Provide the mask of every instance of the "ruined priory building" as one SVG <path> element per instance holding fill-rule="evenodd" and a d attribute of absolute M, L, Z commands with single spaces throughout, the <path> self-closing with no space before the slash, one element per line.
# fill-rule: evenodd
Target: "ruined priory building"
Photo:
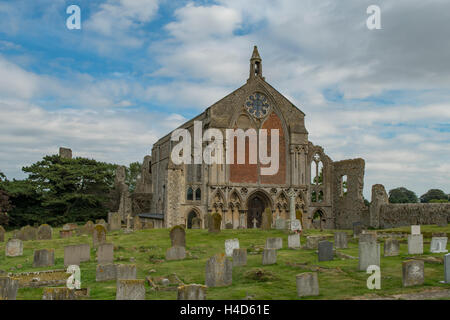
<path fill-rule="evenodd" d="M 170 132 L 153 145 L 151 157 L 146 157 L 144 164 L 145 175 L 138 184 L 139 190 L 133 196 L 133 214 L 146 212 L 149 219 L 161 219 L 163 227 L 170 227 L 181 224 L 191 227 L 193 218 L 200 218 L 200 226 L 205 227 L 205 216 L 209 213 L 219 213 L 222 217 L 222 228 L 252 228 L 255 220 L 258 228 L 261 224 L 262 214 L 267 208 L 271 210 L 274 222 L 278 219 L 289 219 L 289 210 L 291 201 L 295 202 L 295 208 L 304 228 L 351 228 L 353 222 L 360 221 L 368 215 L 368 208 L 364 205 L 363 188 L 365 161 L 361 159 L 334 161 L 327 155 L 322 147 L 313 144 L 308 138 L 308 131 L 305 125 L 305 114 L 290 101 L 268 83 L 263 75 L 262 60 L 255 45 L 250 61 L 250 72 L 247 83 L 209 107 L 204 112 L 179 127 L 188 129 L 194 137 L 194 121 L 202 121 L 203 132 L 210 127 L 222 130 L 225 137 L 225 129 L 232 128 L 250 129 L 279 129 L 279 169 L 276 175 L 261 175 L 261 164 L 249 164 L 247 151 L 245 164 L 189 164 L 175 165 L 171 160 L 171 152 L 176 143 L 172 141 Z"/>

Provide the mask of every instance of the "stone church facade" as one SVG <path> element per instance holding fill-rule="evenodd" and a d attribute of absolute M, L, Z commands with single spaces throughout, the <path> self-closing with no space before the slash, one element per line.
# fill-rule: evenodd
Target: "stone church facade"
<path fill-rule="evenodd" d="M 221 129 L 225 137 L 225 129 L 279 129 L 279 171 L 274 175 L 261 175 L 261 164 L 249 164 L 248 145 L 246 147 L 246 164 L 186 164 L 176 165 L 171 160 L 171 152 L 176 142 L 171 141 L 171 132 L 153 144 L 152 154 L 144 159 L 144 173 L 147 187 L 141 186 L 133 200 L 133 204 L 147 201 L 149 209 L 153 216 L 162 217 L 164 227 L 170 227 L 181 224 L 191 228 L 193 218 L 199 218 L 201 227 L 205 227 L 205 218 L 207 214 L 219 213 L 222 217 L 222 228 L 251 228 L 255 220 L 257 228 L 261 225 L 262 213 L 268 208 L 272 211 L 274 223 L 277 219 L 289 219 L 290 204 L 294 201 L 296 210 L 304 228 L 351 228 L 353 222 L 367 219 L 369 212 L 363 198 L 364 169 L 365 165 L 363 158 L 335 162 L 327 155 L 322 147 L 314 144 L 308 138 L 308 131 L 305 126 L 305 114 L 291 102 L 268 83 L 263 75 L 262 60 L 255 45 L 250 61 L 250 72 L 247 83 L 209 107 L 204 112 L 179 127 L 189 130 L 194 135 L 194 121 L 202 121 L 203 131 L 209 128 Z"/>

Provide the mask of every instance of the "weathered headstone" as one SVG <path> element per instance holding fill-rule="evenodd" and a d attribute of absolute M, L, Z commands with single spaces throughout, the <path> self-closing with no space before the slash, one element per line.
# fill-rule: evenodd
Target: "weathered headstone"
<path fill-rule="evenodd" d="M 181 246 L 175 246 L 167 249 L 166 254 L 166 260 L 170 261 L 173 260 L 182 260 L 186 258 L 186 251 L 185 247 Z"/>
<path fill-rule="evenodd" d="M 53 249 L 47 250 L 48 249 L 43 249 L 41 250 L 35 250 L 34 253 L 33 267 L 46 267 L 53 266 L 54 264 L 54 251 Z"/>
<path fill-rule="evenodd" d="M 319 289 L 318 276 L 317 272 L 308 272 L 306 273 L 298 274 L 296 277 L 297 293 L 298 297 L 311 296 L 315 296 L 319 295 Z"/>
<path fill-rule="evenodd" d="M 47 224 L 42 224 L 37 230 L 37 240 L 51 240 L 52 238 L 52 227 Z"/>
<path fill-rule="evenodd" d="M 232 284 L 232 262 L 226 258 L 225 254 L 221 253 L 222 254 L 217 254 L 212 257 L 207 261 L 206 266 L 205 285 L 208 287 L 216 287 L 227 286 Z"/>
<path fill-rule="evenodd" d="M 348 248 L 348 237 L 346 232 L 338 232 L 334 233 L 334 245 L 336 249 L 344 249 Z"/>
<path fill-rule="evenodd" d="M 19 286 L 19 281 L 6 276 L 0 276 L 0 300 L 16 300 L 16 297 Z"/>
<path fill-rule="evenodd" d="M 273 216 L 272 212 L 270 208 L 266 208 L 262 215 L 262 222 L 261 229 L 264 230 L 270 230 L 272 227 L 272 222 Z"/>
<path fill-rule="evenodd" d="M 353 236 L 354 238 L 358 237 L 361 233 L 363 229 L 363 226 L 361 222 L 354 222 L 353 225 Z"/>
<path fill-rule="evenodd" d="M 83 228 L 85 230 L 83 230 L 85 234 L 92 235 L 94 230 L 95 224 L 91 221 L 87 221 Z"/>
<path fill-rule="evenodd" d="M 177 300 L 205 300 L 206 298 L 206 293 L 207 287 L 203 285 L 195 284 L 190 284 L 188 285 L 183 285 L 178 287 L 177 290 Z"/>
<path fill-rule="evenodd" d="M 421 234 L 412 234 L 408 235 L 408 254 L 423 254 L 423 235 Z"/>
<path fill-rule="evenodd" d="M 450 284 L 450 253 L 444 256 L 444 282 Z"/>
<path fill-rule="evenodd" d="M 201 227 L 201 219 L 200 219 L 196 217 L 195 216 L 192 220 L 192 229 L 200 229 Z"/>
<path fill-rule="evenodd" d="M 5 240 L 5 233 L 6 233 L 4 228 L 0 225 L 0 242 L 4 242 Z"/>
<path fill-rule="evenodd" d="M 309 249 L 318 249 L 318 244 L 323 238 L 320 236 L 307 236 L 306 239 L 306 248 Z"/>
<path fill-rule="evenodd" d="M 273 248 L 267 249 L 269 248 L 265 248 L 263 251 L 262 260 L 262 265 L 268 265 L 275 264 L 277 259 L 277 250 Z"/>
<path fill-rule="evenodd" d="M 136 279 L 137 269 L 136 270 L 136 265 L 128 264 L 117 264 L 116 266 L 117 280 L 125 280 Z"/>
<path fill-rule="evenodd" d="M 268 238 L 266 239 L 266 243 L 265 248 L 269 249 L 273 248 L 274 249 L 282 249 L 283 245 L 283 241 L 282 238 L 278 237 L 276 238 Z"/>
<path fill-rule="evenodd" d="M 120 230 L 121 228 L 121 217 L 118 212 L 109 212 L 108 215 L 108 225 L 109 231 L 113 231 Z"/>
<path fill-rule="evenodd" d="M 288 248 L 294 249 L 299 248 L 300 248 L 301 245 L 300 240 L 300 235 L 299 233 L 296 233 L 288 235 Z"/>
<path fill-rule="evenodd" d="M 385 240 L 384 245 L 384 255 L 385 257 L 392 256 L 398 256 L 399 254 L 399 242 L 397 239 L 389 238 Z"/>
<path fill-rule="evenodd" d="M 211 220 L 209 224 L 209 232 L 215 233 L 219 233 L 220 231 L 221 224 L 222 218 L 220 214 L 218 213 L 214 213 L 211 218 Z"/>
<path fill-rule="evenodd" d="M 92 237 L 93 239 L 93 246 L 96 247 L 101 244 L 104 243 L 106 243 L 106 232 L 107 234 L 106 228 L 102 225 L 98 224 L 96 225 L 95 225 Z"/>
<path fill-rule="evenodd" d="M 247 249 L 245 248 L 238 248 L 233 250 L 233 256 L 232 254 L 233 260 L 233 267 L 246 266 L 247 264 Z"/>
<path fill-rule="evenodd" d="M 411 234 L 413 235 L 417 235 L 421 234 L 421 230 L 420 225 L 411 225 Z"/>
<path fill-rule="evenodd" d="M 97 251 L 97 262 L 100 264 L 104 264 L 113 263 L 114 259 L 114 245 L 111 243 L 103 243 L 98 246 Z"/>
<path fill-rule="evenodd" d="M 333 250 L 333 246 L 332 242 L 328 241 L 320 241 L 318 245 L 318 261 L 329 261 L 333 260 L 334 256 Z"/>
<path fill-rule="evenodd" d="M 43 292 L 43 296 L 42 300 L 76 300 L 77 298 L 74 289 L 70 289 L 66 287 L 47 287 L 49 288 L 44 288 Z"/>
<path fill-rule="evenodd" d="M 5 248 L 5 252 L 6 256 L 11 257 L 22 256 L 23 254 L 23 244 L 22 240 L 18 239 L 10 239 L 6 244 Z"/>
<path fill-rule="evenodd" d="M 116 300 L 145 300 L 145 280 L 139 280 L 133 279 L 135 280 L 118 280 L 117 283 Z"/>
<path fill-rule="evenodd" d="M 233 250 L 235 249 L 239 249 L 239 240 L 237 239 L 228 239 L 226 240 L 225 241 L 225 253 L 227 257 L 231 257 L 233 254 Z"/>
<path fill-rule="evenodd" d="M 185 229 L 182 227 L 178 225 L 176 226 L 174 226 L 170 231 L 170 236 L 172 247 L 178 246 L 182 247 L 186 247 L 185 233 Z"/>
<path fill-rule="evenodd" d="M 96 268 L 96 280 L 97 282 L 104 281 L 116 280 L 117 278 L 117 269 L 116 265 L 112 264 L 98 264 Z"/>
<path fill-rule="evenodd" d="M 97 221 L 96 219 L 95 225 L 103 225 L 101 226 L 105 227 L 106 230 L 108 230 L 108 226 L 107 222 L 103 219 L 98 219 Z"/>
<path fill-rule="evenodd" d="M 65 246 L 64 249 L 64 265 L 66 266 L 73 265 L 77 265 L 79 266 L 81 262 L 85 262 L 90 260 L 90 248 L 89 244 L 82 244 L 78 245 L 73 245 Z"/>
<path fill-rule="evenodd" d="M 380 244 L 375 241 L 359 241 L 359 271 L 366 271 L 368 266 L 373 265 L 380 266 Z"/>
<path fill-rule="evenodd" d="M 275 221 L 275 228 L 278 230 L 285 230 L 286 228 L 286 220 L 281 218 L 277 218 Z"/>
<path fill-rule="evenodd" d="M 448 238 L 446 237 L 434 237 L 433 235 L 430 247 L 430 252 L 433 253 L 446 253 L 449 251 L 446 249 Z"/>
<path fill-rule="evenodd" d="M 18 237 L 20 240 L 25 241 L 36 240 L 37 236 L 37 229 L 31 226 L 27 225 L 27 226 L 21 228 L 19 232 Z"/>
<path fill-rule="evenodd" d="M 407 261 L 404 261 L 402 264 L 403 286 L 405 287 L 417 285 L 422 285 L 424 282 L 424 261 L 420 260 L 411 260 Z"/>

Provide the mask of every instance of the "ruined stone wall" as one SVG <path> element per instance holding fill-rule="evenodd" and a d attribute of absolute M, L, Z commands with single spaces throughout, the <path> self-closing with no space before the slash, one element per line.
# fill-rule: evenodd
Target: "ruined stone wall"
<path fill-rule="evenodd" d="M 335 219 L 336 228 L 341 229 L 351 229 L 354 222 L 361 222 L 366 225 L 368 224 L 369 210 L 367 206 L 365 205 L 363 195 L 364 177 L 365 163 L 364 159 L 359 158 L 355 159 L 333 162 L 333 208 Z M 343 176 L 347 176 L 347 192 L 345 195 L 342 183 Z"/>

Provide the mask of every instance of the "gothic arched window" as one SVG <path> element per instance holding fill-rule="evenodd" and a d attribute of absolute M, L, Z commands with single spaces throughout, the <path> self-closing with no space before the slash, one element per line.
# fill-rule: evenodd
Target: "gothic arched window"
<path fill-rule="evenodd" d="M 187 200 L 193 200 L 193 190 L 190 186 L 187 190 Z"/>
<path fill-rule="evenodd" d="M 201 189 L 199 188 L 197 188 L 195 192 L 195 199 L 197 200 L 201 200 Z"/>

